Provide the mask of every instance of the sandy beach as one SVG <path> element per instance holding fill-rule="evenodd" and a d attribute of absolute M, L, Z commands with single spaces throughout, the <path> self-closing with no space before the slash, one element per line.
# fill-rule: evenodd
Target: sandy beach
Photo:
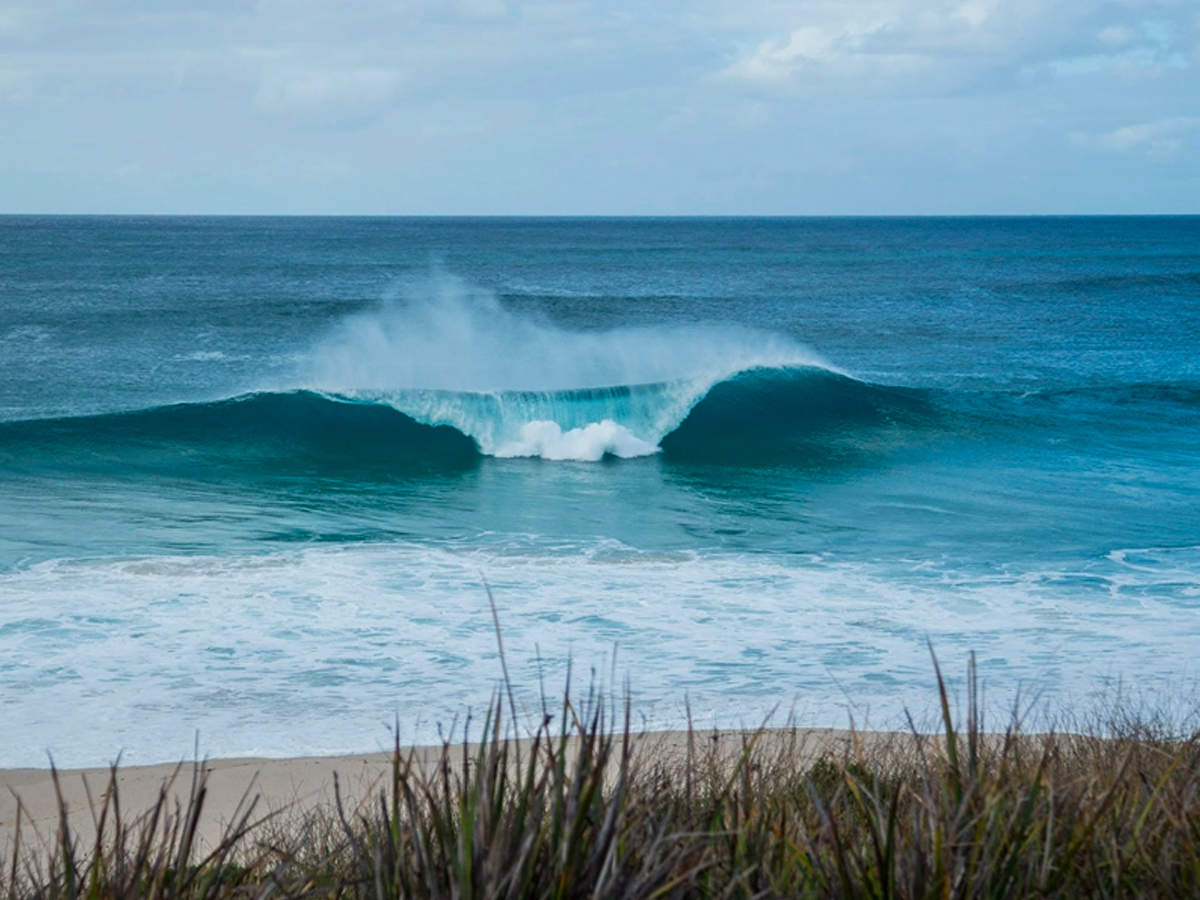
<path fill-rule="evenodd" d="M 202 842 L 213 843 L 253 802 L 252 817 L 301 815 L 323 806 L 333 808 L 335 774 L 345 804 L 350 808 L 373 795 L 389 776 L 392 760 L 390 752 L 359 755 L 279 759 L 257 758 L 203 760 L 198 765 L 190 761 L 119 768 L 116 776 L 122 813 L 128 819 L 152 808 L 163 791 L 185 806 L 196 773 L 205 773 L 207 791 L 199 832 Z M 0 849 L 9 856 L 20 809 L 21 840 L 24 845 L 51 837 L 59 824 L 59 809 L 52 772 L 48 769 L 0 769 Z M 84 842 L 94 837 L 93 806 L 98 809 L 113 777 L 108 768 L 58 770 L 58 778 L 73 830 Z M 839 729 L 772 729 L 757 733 L 758 748 L 767 754 L 786 751 L 798 765 L 808 764 L 826 753 L 841 753 L 851 746 L 852 732 Z M 687 759 L 689 738 L 687 731 L 647 732 L 634 737 L 636 760 L 643 764 Z M 754 732 L 694 732 L 691 736 L 693 753 L 717 752 L 717 759 L 734 760 Z M 411 747 L 401 751 L 418 766 L 433 767 L 441 757 L 442 746 Z M 853 739 L 867 744 L 894 739 L 895 735 L 878 731 L 853 734 Z M 462 753 L 462 745 L 453 746 L 455 757 Z M 466 745 L 472 754 L 477 745 Z"/>

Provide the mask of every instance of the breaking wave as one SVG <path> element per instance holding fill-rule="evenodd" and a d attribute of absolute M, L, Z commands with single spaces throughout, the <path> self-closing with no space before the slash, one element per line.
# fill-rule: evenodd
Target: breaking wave
<path fill-rule="evenodd" d="M 911 419 L 926 405 L 916 393 L 865 384 L 821 368 L 746 370 L 714 385 L 669 383 L 586 390 L 505 392 L 394 391 L 384 395 L 337 395 L 307 391 L 253 393 L 230 399 L 95 416 L 0 424 L 0 462 L 18 468 L 52 460 L 65 465 L 158 465 L 172 468 L 250 465 L 256 461 L 339 467 L 418 465 L 437 467 L 469 465 L 483 456 L 583 460 L 663 454 L 670 459 L 737 462 L 784 455 L 801 443 L 852 433 L 865 433 L 885 423 Z"/>
<path fill-rule="evenodd" d="M 869 384 L 839 371 L 787 337 L 747 329 L 699 326 L 570 331 L 503 307 L 495 296 L 442 276 L 416 284 L 371 312 L 348 318 L 316 346 L 296 383 L 213 401 L 177 404 L 136 411 L 0 424 L 0 464 L 11 470 L 35 470 L 42 465 L 208 471 L 264 465 L 270 473 L 477 466 L 480 457 L 591 461 L 660 455 L 667 460 L 710 464 L 809 463 L 872 453 L 910 434 L 969 425 L 1021 429 L 1045 416 L 1077 415 L 1076 405 L 1095 418 L 1115 405 L 1145 407 L 1153 416 L 1194 414 L 1200 394 L 1193 385 L 1115 385 L 1033 394 L 937 391 Z"/>

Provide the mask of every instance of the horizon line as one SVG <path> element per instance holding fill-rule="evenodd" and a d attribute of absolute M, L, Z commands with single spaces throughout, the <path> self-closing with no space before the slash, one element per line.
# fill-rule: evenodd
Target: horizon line
<path fill-rule="evenodd" d="M 877 219 L 1116 219 L 1135 218 L 1198 218 L 1198 212 L 1085 213 L 765 213 L 487 213 L 226 213 L 216 212 L 0 212 L 0 219 L 33 218 L 108 218 L 277 219 L 394 219 L 561 220 L 565 219 L 588 220 L 741 220 L 764 219 L 788 220 Z"/>

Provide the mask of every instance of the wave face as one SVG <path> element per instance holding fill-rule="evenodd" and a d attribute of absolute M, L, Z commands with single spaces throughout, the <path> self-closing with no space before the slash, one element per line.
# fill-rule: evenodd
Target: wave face
<path fill-rule="evenodd" d="M 472 464 L 478 457 L 474 442 L 450 427 L 429 427 L 384 406 L 330 401 L 310 392 L 253 394 L 209 403 L 181 404 L 125 413 L 0 424 L 0 463 L 13 470 L 32 469 L 47 465 L 71 468 L 159 469 L 200 473 L 226 469 L 287 468 L 331 470 L 344 469 L 459 466 Z"/>
<path fill-rule="evenodd" d="M 606 456 L 629 458 L 660 452 L 681 459 L 732 462 L 782 458 L 863 437 L 865 431 L 927 415 L 929 408 L 918 392 L 870 385 L 825 369 L 813 367 L 755 368 L 710 384 L 701 380 L 584 390 L 475 393 L 442 391 L 358 392 L 352 397 L 386 404 L 429 426 L 449 425 L 473 439 L 483 454 L 499 457 L 538 457 L 554 460 L 599 460 Z"/>
<path fill-rule="evenodd" d="M 431 391 L 357 392 L 342 399 L 382 403 L 428 426 L 450 426 L 473 439 L 483 454 L 498 457 L 539 457 L 551 460 L 599 460 L 607 456 L 630 458 L 662 452 L 679 459 L 734 462 L 783 458 L 862 438 L 872 429 L 929 416 L 929 406 L 916 391 L 870 385 L 817 366 L 755 367 L 711 383 L 703 379 L 580 390 L 475 392 Z"/>
<path fill-rule="evenodd" d="M 483 454 L 505 458 L 534 456 L 554 460 L 598 460 L 607 455 L 627 458 L 657 453 L 660 437 L 677 426 L 703 391 L 702 386 L 683 384 L 658 384 L 561 391 L 528 391 L 468 392 L 416 390 L 384 392 L 359 391 L 342 398 L 384 404 L 428 426 L 450 426 L 473 439 Z"/>
<path fill-rule="evenodd" d="M 662 454 L 681 461 L 744 463 L 784 459 L 849 440 L 868 442 L 873 430 L 926 414 L 928 406 L 916 393 L 868 385 L 820 368 L 750 369 L 712 386 L 694 382 L 626 386 L 593 390 L 496 392 L 408 391 L 327 396 L 308 391 L 252 394 L 208 403 L 180 404 L 127 413 L 0 424 L 0 458 L 10 469 L 49 463 L 70 466 L 116 465 L 138 467 L 314 466 L 335 469 L 471 466 L 481 456 L 584 460 Z"/>
<path fill-rule="evenodd" d="M 868 452 L 900 428 L 934 425 L 936 416 L 925 392 L 869 384 L 824 369 L 808 368 L 800 369 L 753 369 L 715 385 L 677 428 L 662 438 L 662 452 L 674 459 L 702 462 L 824 462 Z"/>

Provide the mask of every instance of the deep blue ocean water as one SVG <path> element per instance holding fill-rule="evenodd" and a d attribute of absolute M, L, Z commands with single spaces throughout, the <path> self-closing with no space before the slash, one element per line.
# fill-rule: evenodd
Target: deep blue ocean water
<path fill-rule="evenodd" d="M 928 708 L 932 679 L 927 640 L 952 671 L 975 649 L 990 696 L 1002 706 L 1020 690 L 1078 708 L 1119 683 L 1134 693 L 1176 689 L 1194 677 L 1200 618 L 1200 218 L 874 219 L 449 219 L 0 217 L 0 765 L 84 764 L 182 759 L 194 746 L 213 756 L 371 750 L 388 745 L 395 720 L 405 739 L 426 740 L 490 698 L 500 672 L 484 580 L 497 601 L 518 699 L 536 708 L 539 673 L 555 691 L 568 670 L 627 679 L 647 725 L 679 725 L 687 705 L 700 725 L 756 724 L 774 708 L 807 724 L 902 725 L 902 710 Z"/>

